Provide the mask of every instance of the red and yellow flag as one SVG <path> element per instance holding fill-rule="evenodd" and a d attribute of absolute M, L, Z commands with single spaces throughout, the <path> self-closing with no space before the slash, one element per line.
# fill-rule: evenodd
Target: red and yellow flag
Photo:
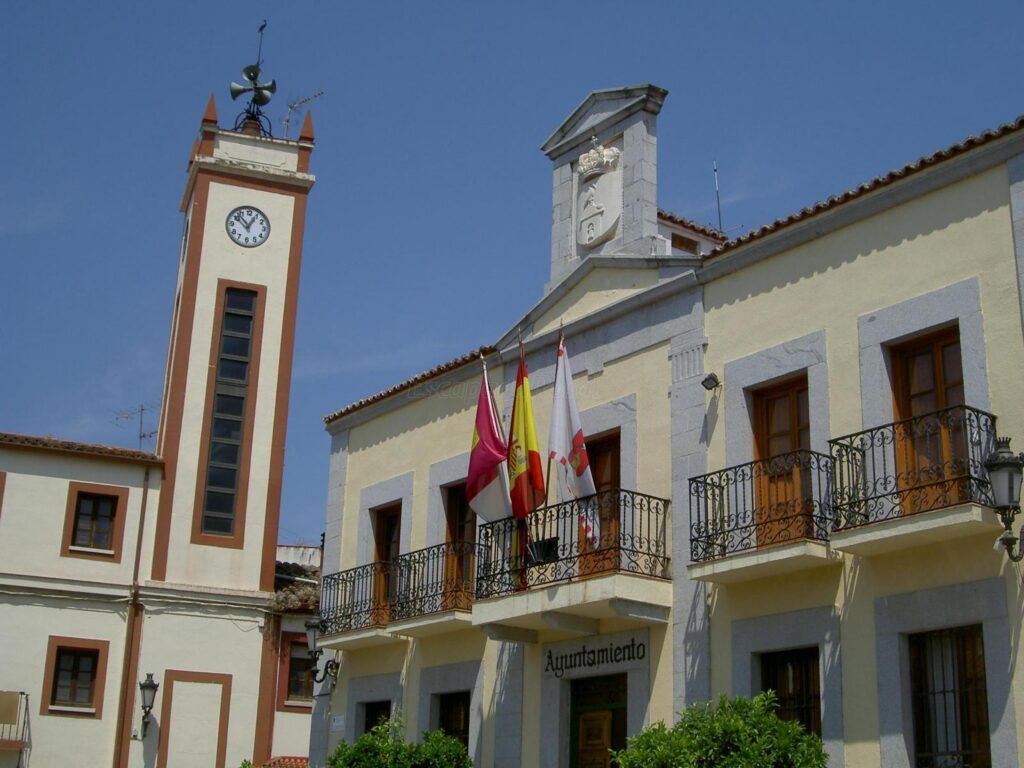
<path fill-rule="evenodd" d="M 520 341 L 520 358 L 516 381 L 508 446 L 508 472 L 513 514 L 518 519 L 524 519 L 529 513 L 545 502 L 545 487 L 533 413 L 524 347 Z"/>

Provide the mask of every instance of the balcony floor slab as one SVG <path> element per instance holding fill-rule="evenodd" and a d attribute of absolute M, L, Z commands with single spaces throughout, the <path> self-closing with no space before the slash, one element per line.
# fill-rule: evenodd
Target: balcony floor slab
<path fill-rule="evenodd" d="M 419 638 L 435 636 L 468 628 L 473 626 L 470 612 L 451 610 L 402 620 L 387 624 L 387 631 L 394 635 Z"/>
<path fill-rule="evenodd" d="M 551 584 L 508 595 L 480 600 L 474 603 L 472 613 L 472 625 L 498 624 L 532 630 L 551 629 L 551 614 L 555 612 L 591 620 L 624 619 L 641 623 L 662 623 L 672 603 L 672 581 L 625 574 L 611 574 L 589 579 Z"/>
<path fill-rule="evenodd" d="M 827 545 L 816 541 L 802 540 L 793 543 L 746 551 L 730 555 L 708 562 L 691 563 L 687 567 L 688 576 L 693 580 L 725 584 L 743 582 L 765 577 L 822 567 L 840 563 L 841 556 L 831 551 Z"/>
<path fill-rule="evenodd" d="M 353 631 L 324 636 L 319 639 L 318 646 L 329 650 L 356 650 L 401 642 L 408 642 L 406 638 L 392 634 L 389 630 L 378 627 L 372 627 Z"/>
<path fill-rule="evenodd" d="M 989 533 L 995 538 L 1003 529 L 993 509 L 977 504 L 964 504 L 953 507 L 919 513 L 868 524 L 847 530 L 834 532 L 831 537 L 832 545 L 836 550 L 864 556 L 876 555 L 978 534 Z"/>

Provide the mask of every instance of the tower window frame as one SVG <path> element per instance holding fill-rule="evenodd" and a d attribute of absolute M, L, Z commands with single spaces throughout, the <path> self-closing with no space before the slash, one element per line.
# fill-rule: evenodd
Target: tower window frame
<path fill-rule="evenodd" d="M 204 415 L 192 532 L 192 543 L 235 548 L 243 548 L 250 460 L 252 449 L 263 320 L 266 298 L 265 286 L 221 280 L 218 285 Z"/>

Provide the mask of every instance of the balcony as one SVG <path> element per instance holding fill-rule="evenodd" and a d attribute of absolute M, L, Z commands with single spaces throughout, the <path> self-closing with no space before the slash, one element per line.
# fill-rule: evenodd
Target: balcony
<path fill-rule="evenodd" d="M 984 462 L 995 446 L 995 416 L 968 406 L 958 406 L 917 417 L 903 420 L 830 441 L 837 477 L 833 547 L 857 554 L 876 554 L 961 536 L 1002 530 L 990 509 L 992 498 Z"/>
<path fill-rule="evenodd" d="M 29 728 L 28 696 L 26 692 L 8 691 L 0 691 L 0 755 L 10 752 L 18 753 L 17 760 L 12 754 L 10 758 L 17 765 L 27 764 L 30 734 Z M 0 758 L 0 764 L 5 761 Z"/>
<path fill-rule="evenodd" d="M 503 638 L 502 627 L 528 630 L 553 629 L 575 634 L 591 634 L 600 619 L 631 619 L 645 623 L 666 621 L 671 594 L 667 533 L 669 501 L 628 490 L 614 490 L 577 500 L 543 507 L 521 521 L 509 519 L 483 525 L 478 530 L 479 553 L 473 623 L 490 627 L 489 636 Z"/>
<path fill-rule="evenodd" d="M 391 563 L 376 562 L 330 575 L 323 578 L 321 601 L 321 618 L 324 622 L 325 647 L 351 649 L 397 641 L 408 636 L 416 637 L 436 634 L 469 625 L 469 613 L 473 598 L 474 562 L 476 558 L 476 544 L 462 542 L 450 542 L 403 554 Z"/>
<path fill-rule="evenodd" d="M 474 574 L 477 546 L 471 542 L 449 542 L 405 554 L 396 559 L 392 565 L 393 593 L 389 606 L 389 631 L 395 634 L 420 637 L 453 630 L 470 624 L 469 613 L 472 607 L 474 590 Z"/>
<path fill-rule="evenodd" d="M 687 570 L 692 579 L 728 583 L 826 565 L 836 559 L 825 545 L 831 524 L 834 483 L 833 461 L 829 456 L 811 451 L 801 450 L 720 470 L 690 480 L 690 530 L 691 564 Z"/>

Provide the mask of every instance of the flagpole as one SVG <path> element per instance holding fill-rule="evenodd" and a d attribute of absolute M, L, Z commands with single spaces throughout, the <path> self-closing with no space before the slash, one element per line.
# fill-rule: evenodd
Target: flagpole
<path fill-rule="evenodd" d="M 550 445 L 548 447 L 548 456 L 545 481 L 545 506 L 549 504 L 550 488 L 550 478 L 552 462 L 552 457 Z M 563 341 L 563 334 L 561 322 L 560 323 L 558 342 L 556 346 L 556 366 L 554 379 L 557 383 L 559 360 L 559 354 Z M 552 418 L 554 418 L 554 413 L 552 410 Z"/>

